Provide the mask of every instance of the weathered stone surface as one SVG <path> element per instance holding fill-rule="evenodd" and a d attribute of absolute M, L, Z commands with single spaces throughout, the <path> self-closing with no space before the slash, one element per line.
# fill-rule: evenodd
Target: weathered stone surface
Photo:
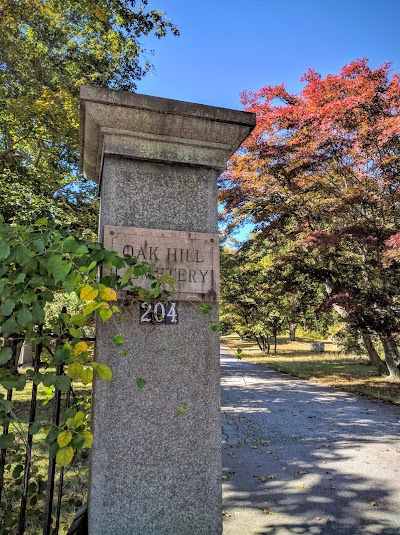
<path fill-rule="evenodd" d="M 92 453 L 92 466 L 89 508 L 90 535 L 128 534 L 147 535 L 215 535 L 221 533 L 221 492 L 219 359 L 215 357 L 219 349 L 219 340 L 197 306 L 179 302 L 179 325 L 139 325 L 138 307 L 126 312 L 127 320 L 117 326 L 126 340 L 125 346 L 131 348 L 129 357 L 123 359 L 109 341 L 117 331 L 112 323 L 100 326 L 102 334 L 97 343 L 97 358 L 111 366 L 115 377 L 111 383 L 97 381 L 95 387 L 93 425 L 95 440 Z M 149 384 L 142 390 L 136 387 L 136 377 L 144 377 Z M 185 407 L 190 412 L 176 416 L 176 410 Z M 214 309 L 212 318 L 218 319 Z"/>
<path fill-rule="evenodd" d="M 179 300 L 179 320 L 177 324 L 143 325 L 139 323 L 139 307 L 137 303 L 125 311 L 125 320 L 120 324 L 99 324 L 97 329 L 96 360 L 111 365 L 114 375 L 112 383 L 95 381 L 92 424 L 95 438 L 92 452 L 88 510 L 90 535 L 219 535 L 221 531 L 221 483 L 219 391 L 219 340 L 209 323 L 219 317 L 216 303 L 209 318 L 204 317 L 198 305 Z M 82 166 L 88 178 L 101 181 L 101 209 L 99 235 L 104 241 L 106 225 L 211 234 L 217 234 L 217 177 L 220 170 L 254 124 L 254 116 L 230 110 L 93 88 L 83 88 L 82 121 Z M 131 352 L 127 358 L 122 357 L 110 340 L 118 332 L 123 335 Z M 147 385 L 142 391 L 135 386 L 138 376 L 146 379 Z M 189 412 L 176 416 L 179 407 L 184 407 Z"/>
<path fill-rule="evenodd" d="M 120 255 L 127 254 L 137 257 L 140 262 L 148 262 L 156 265 L 158 274 L 172 276 L 175 280 L 174 301 L 178 300 L 197 301 L 219 301 L 219 234 L 214 234 L 190 232 L 104 225 L 104 245 L 108 250 L 117 251 Z M 132 279 L 132 284 L 149 289 L 153 280 L 143 276 Z M 126 270 L 118 271 L 121 276 Z"/>
<path fill-rule="evenodd" d="M 88 86 L 81 86 L 81 168 L 89 179 L 98 181 L 101 174 L 102 161 L 105 154 L 117 155 L 142 160 L 183 163 L 189 165 L 204 166 L 220 170 L 225 168 L 226 161 L 241 143 L 255 125 L 255 115 L 245 112 L 190 103 L 155 97 Z"/>

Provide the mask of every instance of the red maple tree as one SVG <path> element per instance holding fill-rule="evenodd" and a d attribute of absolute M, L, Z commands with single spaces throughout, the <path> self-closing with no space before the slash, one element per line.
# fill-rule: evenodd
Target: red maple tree
<path fill-rule="evenodd" d="M 257 92 L 244 92 L 241 99 L 247 110 L 257 114 L 256 128 L 232 160 L 227 172 L 221 177 L 221 195 L 227 217 L 232 223 L 251 217 L 257 228 L 268 235 L 278 232 L 304 248 L 305 260 L 326 279 L 330 302 L 335 304 L 335 296 L 349 296 L 342 312 L 350 326 L 365 336 L 378 335 L 385 350 L 386 366 L 391 376 L 400 377 L 400 356 L 396 340 L 400 329 L 399 315 L 400 293 L 400 209 L 399 173 L 400 169 L 400 74 L 390 75 L 390 63 L 371 70 L 366 59 L 360 59 L 342 68 L 339 74 L 324 77 L 310 68 L 303 77 L 304 87 L 298 95 L 289 94 L 284 85 L 263 87 Z"/>

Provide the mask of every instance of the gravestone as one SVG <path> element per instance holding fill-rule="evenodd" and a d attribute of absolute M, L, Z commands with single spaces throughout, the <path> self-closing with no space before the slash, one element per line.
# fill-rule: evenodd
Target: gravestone
<path fill-rule="evenodd" d="M 18 366 L 32 366 L 33 364 L 33 358 L 34 346 L 32 342 L 24 342 L 20 350 L 20 352 L 18 358 Z"/>
<path fill-rule="evenodd" d="M 310 350 L 316 352 L 324 352 L 325 350 L 325 344 L 323 343 L 318 342 L 316 343 L 311 343 L 310 346 Z"/>
<path fill-rule="evenodd" d="M 221 448 L 218 333 L 212 331 L 209 319 L 202 314 L 199 303 L 212 303 L 211 321 L 218 320 L 219 272 L 217 221 L 217 178 L 229 158 L 255 125 L 255 116 L 244 112 L 85 86 L 81 90 L 81 166 L 87 178 L 99 182 L 101 201 L 99 236 L 106 246 L 119 252 L 131 254 L 156 265 L 159 272 L 169 274 L 176 280 L 176 292 L 168 309 L 162 302 L 148 310 L 145 304 L 128 307 L 121 324 L 98 322 L 95 359 L 109 365 L 113 371 L 113 382 L 94 381 L 92 425 L 94 440 L 91 456 L 88 513 L 90 535 L 130 534 L 145 535 L 216 535 L 221 533 Z M 130 351 L 127 359 L 112 345 L 112 337 L 118 332 L 123 336 Z M 139 376 L 147 381 L 146 387 L 140 390 L 135 383 Z M 149 282 L 139 278 L 136 283 L 145 286 Z"/>

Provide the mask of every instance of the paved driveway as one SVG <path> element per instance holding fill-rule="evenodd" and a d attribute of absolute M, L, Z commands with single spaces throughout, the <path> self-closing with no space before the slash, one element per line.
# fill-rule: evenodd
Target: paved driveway
<path fill-rule="evenodd" d="M 262 367 L 238 361 L 222 349 L 221 353 L 222 375 L 223 486 L 224 535 L 302 535 L 362 535 L 367 534 L 400 535 L 400 408 L 292 377 Z"/>

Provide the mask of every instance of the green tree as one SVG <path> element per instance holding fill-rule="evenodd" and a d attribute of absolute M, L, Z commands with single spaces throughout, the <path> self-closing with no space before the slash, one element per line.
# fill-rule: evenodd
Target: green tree
<path fill-rule="evenodd" d="M 221 260 L 221 283 L 222 290 L 221 321 L 241 335 L 254 338 L 262 351 L 269 352 L 272 343 L 276 354 L 277 335 L 283 332 L 293 332 L 297 323 L 308 324 L 309 317 L 314 314 L 321 297 L 321 285 L 312 279 L 309 273 L 303 269 L 304 265 L 299 256 L 298 251 L 294 251 L 291 243 L 285 245 L 282 236 L 276 236 L 277 242 L 266 239 L 259 235 L 255 234 L 237 249 L 222 248 Z"/>
<path fill-rule="evenodd" d="M 101 0 L 94 2 L 90 0 L 0 0 L 0 49 L 2 53 L 0 69 L 0 210 L 6 220 L 27 223 L 44 216 L 75 227 L 96 229 L 97 220 L 97 195 L 95 185 L 84 180 L 77 172 L 78 149 L 79 103 L 78 98 L 80 84 L 87 83 L 123 90 L 136 90 L 136 83 L 151 67 L 140 39 L 152 34 L 161 38 L 170 31 L 177 36 L 178 31 L 160 10 L 149 9 L 147 0 L 138 3 L 134 0 Z"/>

